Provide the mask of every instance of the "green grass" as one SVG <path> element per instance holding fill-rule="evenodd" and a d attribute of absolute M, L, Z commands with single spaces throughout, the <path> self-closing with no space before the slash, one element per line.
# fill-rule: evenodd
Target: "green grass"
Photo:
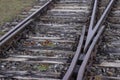
<path fill-rule="evenodd" d="M 25 9 L 23 10 L 29 10 L 31 5 L 32 5 L 33 2 L 35 2 L 35 0 L 0 0 L 0 25 L 4 24 L 5 22 L 9 21 L 21 12 L 21 10 Z"/>

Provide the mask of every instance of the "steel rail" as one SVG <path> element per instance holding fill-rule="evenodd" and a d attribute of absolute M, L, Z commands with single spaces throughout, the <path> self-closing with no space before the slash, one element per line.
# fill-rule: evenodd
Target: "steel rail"
<path fill-rule="evenodd" d="M 102 15 L 93 29 L 90 29 L 90 31 L 88 33 L 87 39 L 85 45 L 85 51 L 86 49 L 87 48 L 88 48 L 90 43 L 95 35 L 100 26 L 101 26 L 106 19 L 113 5 L 116 0 L 111 0 L 108 5 L 104 11 Z M 89 26 L 92 27 L 94 26 Z"/>
<path fill-rule="evenodd" d="M 98 7 L 98 0 L 94 0 L 94 6 L 93 7 L 92 15 L 90 20 L 90 25 L 89 26 L 88 32 L 87 35 L 89 35 L 92 30 L 95 23 L 95 20 L 96 20 L 95 18 L 96 18 L 97 8 Z M 86 50 L 87 50 L 88 46 L 87 45 L 84 47 L 84 50 L 86 52 Z M 89 39 L 89 38 L 88 38 Z M 88 41 L 87 41 L 88 42 Z M 87 44 L 87 43 L 86 44 Z"/>
<path fill-rule="evenodd" d="M 81 65 L 78 73 L 77 80 L 82 80 L 86 67 L 89 59 L 95 46 L 98 41 L 98 40 L 103 32 L 105 28 L 105 26 L 100 27 L 103 23 L 108 15 L 112 7 L 114 2 L 115 2 L 115 0 L 111 0 L 108 5 L 104 11 L 102 15 L 98 21 L 96 25 L 93 30 L 92 30 L 89 32 L 87 33 L 90 33 L 87 38 L 88 40 L 86 41 L 88 41 L 86 45 L 88 45 L 88 42 L 89 44 L 91 40 L 92 42 L 89 48 L 88 49 L 88 50 Z M 96 37 L 95 35 L 96 32 Z M 98 33 L 97 31 L 98 29 Z"/>
<path fill-rule="evenodd" d="M 85 35 L 86 27 L 85 25 L 83 28 L 81 37 L 80 37 L 78 46 L 76 52 L 70 65 L 67 71 L 62 80 L 70 80 L 72 74 L 76 65 L 80 55 L 82 48 Z"/>
<path fill-rule="evenodd" d="M 48 6 L 52 4 L 51 3 L 55 0 L 50 0 L 47 2 L 40 8 L 36 11 L 26 18 L 12 29 L 0 38 L 0 47 L 8 41 L 9 41 L 12 36 L 14 36 L 17 32 L 15 31 L 19 31 L 26 27 L 26 25 L 30 24 L 34 19 L 34 17 L 38 14 L 42 14 L 46 9 L 47 11 Z M 11 37 L 9 37 L 10 35 Z M 27 23 L 29 24 L 26 24 Z"/>
<path fill-rule="evenodd" d="M 82 47 L 82 44 L 78 44 L 80 45 L 77 46 L 80 48 L 77 48 L 77 51 L 71 63 L 71 64 L 64 77 L 63 80 L 69 80 L 71 76 L 76 65 L 78 59 L 80 55 L 81 49 Z M 93 26 L 94 24 L 96 11 L 97 7 L 96 8 L 98 1 L 99 0 L 95 0 L 94 3 L 93 11 L 94 11 L 92 14 L 91 23 L 90 21 L 90 26 Z M 80 43 L 82 42 L 83 43 L 84 36 L 82 36 L 81 41 Z M 82 35 L 85 35 L 85 29 L 83 29 L 84 33 L 83 31 L 84 34 Z M 78 46 L 81 46 L 81 47 L 80 47 Z"/>
<path fill-rule="evenodd" d="M 91 45 L 90 46 L 90 47 L 87 52 L 87 53 L 84 58 L 84 59 L 78 72 L 77 79 L 78 80 L 83 80 L 83 77 L 86 67 L 87 64 L 91 54 L 92 54 L 92 52 L 97 42 L 104 30 L 105 26 L 102 26 L 95 37 Z"/>

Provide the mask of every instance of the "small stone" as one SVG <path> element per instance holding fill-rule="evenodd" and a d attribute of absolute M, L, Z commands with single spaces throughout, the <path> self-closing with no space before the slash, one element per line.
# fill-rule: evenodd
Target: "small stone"
<path fill-rule="evenodd" d="M 96 71 L 96 68 L 95 67 L 91 67 L 91 71 L 94 72 Z"/>
<path fill-rule="evenodd" d="M 13 69 L 16 69 L 16 67 L 14 66 L 10 67 Z"/>
<path fill-rule="evenodd" d="M 97 75 L 97 77 L 96 75 L 94 80 L 102 80 L 101 76 Z"/>
<path fill-rule="evenodd" d="M 120 77 L 120 75 L 117 75 L 117 77 Z"/>
<path fill-rule="evenodd" d="M 1 68 L 4 68 L 6 66 L 2 65 L 1 64 Z"/>
<path fill-rule="evenodd" d="M 109 76 L 113 76 L 114 73 L 113 73 L 109 71 L 107 71 L 107 75 Z"/>

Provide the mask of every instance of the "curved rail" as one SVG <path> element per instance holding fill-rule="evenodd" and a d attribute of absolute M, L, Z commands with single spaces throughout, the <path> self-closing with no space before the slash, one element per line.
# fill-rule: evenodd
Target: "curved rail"
<path fill-rule="evenodd" d="M 85 70 L 87 64 L 93 49 L 94 49 L 95 46 L 99 38 L 104 30 L 105 26 L 102 26 L 99 31 L 97 35 L 95 37 L 87 53 L 84 58 L 84 61 L 83 61 L 78 73 L 77 80 L 82 80 L 83 78 L 83 77 Z"/>
<path fill-rule="evenodd" d="M 95 23 L 97 10 L 98 4 L 98 0 L 95 0 L 94 3 L 93 9 L 91 17 L 90 23 L 88 31 L 88 34 L 86 35 L 90 35 L 92 31 L 93 27 Z M 85 47 L 84 48 L 84 52 L 86 52 L 88 47 L 89 41 L 90 40 L 89 36 L 88 36 Z M 88 42 L 88 43 L 87 44 L 87 42 Z"/>
<path fill-rule="evenodd" d="M 78 59 L 80 55 L 83 44 L 84 38 L 85 36 L 86 26 L 84 26 L 82 32 L 81 38 L 79 39 L 79 43 L 75 54 L 71 63 L 68 70 L 67 71 L 64 77 L 63 76 L 63 80 L 69 80 L 70 79 L 74 69 L 77 63 Z"/>
<path fill-rule="evenodd" d="M 103 23 L 107 17 L 111 9 L 113 4 L 115 1 L 116 0 L 111 0 L 108 5 L 104 11 L 102 15 L 96 24 L 94 28 L 93 25 L 90 25 L 90 28 L 88 33 L 89 33 L 87 37 L 86 43 L 85 46 L 85 51 L 87 47 L 88 48 L 89 45 L 96 33 L 99 28 Z M 95 10 L 94 8 L 92 17 L 96 15 L 94 13 L 96 12 L 96 8 Z M 97 1 L 98 0 L 96 0 L 96 1 Z M 96 4 L 95 3 L 95 5 L 96 5 Z M 92 28 L 93 28 L 93 29 L 92 30 Z"/>
<path fill-rule="evenodd" d="M 23 29 L 24 27 L 25 29 L 25 26 L 32 22 L 34 19 L 34 18 L 37 14 L 41 14 L 48 9 L 49 5 L 51 5 L 54 0 L 49 0 L 49 1 L 45 3 L 42 7 L 32 14 L 26 18 L 12 29 L 0 38 L 0 46 L 2 46 L 5 42 L 9 41 L 10 38 L 16 34 L 18 33 L 15 33 Z M 26 23 L 27 23 L 27 24 L 26 25 Z"/>
<path fill-rule="evenodd" d="M 98 29 L 100 30 L 98 32 L 96 35 L 93 39 L 92 43 L 89 48 L 84 58 L 83 62 L 82 63 L 78 73 L 77 80 L 82 80 L 83 79 L 83 76 L 86 68 L 86 65 L 87 65 L 88 61 L 96 44 L 98 42 L 98 40 L 100 38 L 100 35 L 102 34 L 103 31 L 104 31 L 105 26 L 102 26 L 100 29 L 99 28 L 101 26 L 109 13 L 113 5 L 113 3 L 115 2 L 115 0 L 111 0 L 97 23 L 94 29 L 93 30 L 92 34 L 91 34 L 92 36 L 90 36 L 92 38 L 95 34 L 97 32 Z M 88 36 L 89 36 L 89 35 Z"/>
<path fill-rule="evenodd" d="M 89 27 L 89 29 L 88 33 L 89 33 L 87 37 L 86 43 L 84 48 L 86 51 L 83 53 L 86 54 L 80 68 L 77 76 L 77 80 L 81 80 L 83 79 L 84 71 L 85 73 L 86 66 L 90 57 L 95 46 L 98 40 L 103 32 L 105 28 L 105 26 L 99 27 L 102 25 L 103 25 L 104 22 L 111 9 L 113 4 L 115 1 L 116 0 L 111 0 L 109 4 L 105 10 L 101 17 L 95 26 L 94 28 L 94 24 L 96 16 L 95 16 L 97 8 L 98 0 L 95 0 L 94 5 L 93 11 Z M 53 2 L 55 1 L 53 0 L 49 0 L 48 2 L 44 4 L 41 8 L 25 19 L 11 30 L 3 36 L 2 37 L 1 39 L 0 37 L 0 47 L 8 41 L 19 32 L 26 27 L 26 25 L 30 24 L 33 20 L 34 22 L 34 17 L 36 17 L 38 13 L 39 14 L 41 15 L 44 11 L 46 11 L 48 8 L 52 3 Z M 84 41 L 87 28 L 88 27 L 84 26 L 82 32 L 82 34 L 79 40 L 78 46 L 76 52 L 76 54 L 75 54 L 71 63 L 68 70 L 67 71 L 62 80 L 70 80 L 70 79 L 72 75 L 76 65 L 77 65 L 77 62 L 81 53 L 81 49 L 82 51 Z M 88 46 L 88 44 L 92 41 L 91 45 Z M 89 49 L 87 50 L 86 50 L 86 46 Z"/>

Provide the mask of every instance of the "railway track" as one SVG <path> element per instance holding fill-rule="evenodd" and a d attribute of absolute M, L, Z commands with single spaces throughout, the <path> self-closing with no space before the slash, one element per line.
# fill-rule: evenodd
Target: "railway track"
<path fill-rule="evenodd" d="M 103 35 L 103 41 L 102 39 L 101 44 L 99 48 L 100 48 L 96 56 L 95 60 L 90 68 L 92 74 L 89 76 L 91 76 L 96 80 L 96 79 L 103 80 L 120 80 L 120 62 L 119 64 L 120 56 L 119 54 L 120 50 L 119 52 L 120 46 L 120 31 L 119 27 L 120 23 L 120 16 L 119 18 L 120 14 L 119 16 L 120 9 L 119 11 L 120 6 L 119 5 L 120 1 L 116 1 L 116 3 L 109 15 L 107 21 L 106 19 L 107 26 Z M 94 71 L 95 70 L 97 71 Z"/>
<path fill-rule="evenodd" d="M 65 80 L 69 79 L 72 75 L 78 60 L 80 51 L 79 48 L 81 47 L 81 43 L 80 36 L 82 39 L 82 36 L 85 32 L 84 28 L 85 29 L 89 22 L 91 10 L 92 8 L 93 0 L 84 0 L 86 1 L 80 0 L 58 0 L 60 1 L 52 0 L 47 0 L 44 5 L 39 8 L 29 16 L 26 18 L 3 36 L 0 39 L 0 53 L 1 51 L 0 58 L 0 76 L 1 80 L 61 80 L 61 79 Z M 69 67 L 72 63 L 74 63 L 73 67 Z M 75 56 L 76 57 L 75 62 L 74 61 Z M 69 72 L 69 70 L 73 70 Z M 71 79 L 74 80 L 74 78 Z"/>
<path fill-rule="evenodd" d="M 79 72 L 78 76 L 79 75 L 77 79 L 84 80 L 120 80 L 120 76 L 119 78 L 120 73 L 119 70 L 120 72 L 119 58 L 120 60 L 119 55 L 119 47 L 120 49 L 119 42 L 120 38 L 119 37 L 120 32 L 119 29 L 120 20 L 119 15 L 119 5 L 120 1 L 116 0 L 106 0 L 106 2 L 102 3 L 103 0 L 101 0 L 101 2 L 99 6 L 100 8 L 98 9 L 105 8 L 101 6 L 103 6 L 107 4 L 107 3 L 111 1 L 111 3 L 112 3 L 116 4 L 111 8 L 113 9 L 109 12 L 109 16 L 108 14 L 107 20 L 105 20 L 105 24 L 104 24 L 106 28 L 105 29 L 104 33 L 97 39 L 97 35 L 102 33 L 99 33 L 99 32 L 101 29 L 98 30 L 98 33 L 96 33 L 96 36 L 91 43 L 90 47 L 86 53 L 83 63 L 82 62 L 81 67 L 79 71 Z M 101 11 L 101 12 L 98 13 L 102 15 L 102 10 L 98 10 Z M 97 44 L 95 46 L 94 42 L 95 42 L 97 41 Z M 106 9 L 107 11 L 107 6 Z M 98 41 L 96 40 L 100 40 Z M 109 7 L 110 9 L 110 6 Z M 101 46 L 98 46 L 99 45 Z M 99 51 L 96 51 L 97 50 Z"/>
<path fill-rule="evenodd" d="M 0 26 L 0 31 L 1 29 L 0 33 L 0 37 L 1 37 L 6 33 L 17 25 L 21 22 L 26 18 L 36 11 L 44 4 L 49 0 L 36 0 L 34 4 L 33 3 L 31 7 L 30 5 L 30 10 L 28 9 L 29 10 L 26 9 L 22 11 L 19 15 L 15 15 L 17 16 L 11 20 L 13 21 L 7 22 L 2 26 Z"/>
<path fill-rule="evenodd" d="M 120 44 L 119 42 L 120 38 L 119 33 L 120 35 L 119 27 L 120 19 L 119 8 L 120 0 L 57 0 L 59 1 L 53 0 L 46 0 L 46 2 L 34 12 L 11 30 L 0 38 L 1 43 L 0 44 L 0 53 L 1 51 L 0 58 L 0 76 L 1 80 L 58 80 L 120 80 L 120 66 L 119 62 L 120 62 L 119 54 Z"/>

